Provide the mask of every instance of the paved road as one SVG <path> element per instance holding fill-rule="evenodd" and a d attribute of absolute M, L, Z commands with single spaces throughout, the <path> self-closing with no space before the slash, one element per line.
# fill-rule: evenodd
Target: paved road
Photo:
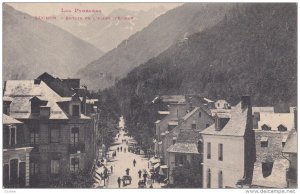
<path fill-rule="evenodd" d="M 131 140 L 128 136 L 124 136 L 124 131 L 120 131 L 120 136 L 116 141 L 114 145 L 110 147 L 109 158 L 106 165 L 110 170 L 110 166 L 113 166 L 113 172 L 110 176 L 108 181 L 105 187 L 103 188 L 118 188 L 118 184 L 117 181 L 118 177 L 123 177 L 126 173 L 125 171 L 128 167 L 130 170 L 129 174 L 132 178 L 132 182 L 131 184 L 124 187 L 123 186 L 121 182 L 121 188 L 138 188 L 138 181 L 140 180 L 138 176 L 138 172 L 139 170 L 148 169 L 148 159 L 141 155 L 137 155 L 128 151 L 128 147 L 126 143 L 122 143 L 122 139 Z M 112 154 L 115 150 L 117 154 L 117 156 L 113 159 L 111 158 Z M 160 184 L 156 183 L 152 185 L 155 188 L 160 188 Z M 117 147 L 122 147 L 123 151 L 121 152 L 117 152 Z M 136 161 L 136 165 L 134 168 L 133 163 L 134 158 Z M 150 185 L 148 183 L 147 187 L 148 189 Z M 124 152 L 124 147 L 125 149 L 126 147 L 126 152 Z"/>

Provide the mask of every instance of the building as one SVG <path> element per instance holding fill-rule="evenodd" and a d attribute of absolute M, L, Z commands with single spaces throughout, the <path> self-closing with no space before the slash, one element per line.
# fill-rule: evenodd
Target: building
<path fill-rule="evenodd" d="M 79 169 L 86 170 L 91 168 L 97 156 L 96 139 L 98 135 L 97 124 L 99 117 L 96 105 L 96 100 L 89 99 L 86 95 L 86 87 L 80 87 L 78 79 L 62 80 L 53 78 L 50 74 L 45 73 L 37 79 L 33 80 L 12 80 L 6 81 L 4 88 L 4 98 L 11 98 L 11 104 L 5 108 L 10 110 L 10 116 L 24 123 L 24 135 L 25 143 L 29 144 L 33 149 L 30 154 L 30 165 L 29 169 L 30 173 L 30 185 L 33 187 L 47 187 L 52 184 L 56 184 L 61 178 L 70 173 L 78 171 Z"/>
<path fill-rule="evenodd" d="M 202 175 L 202 166 L 200 165 L 202 160 L 202 144 L 200 134 L 198 131 L 191 129 L 183 129 L 179 131 L 178 136 L 173 142 L 173 144 L 167 149 L 168 155 L 168 169 L 169 169 L 168 173 L 169 183 L 173 185 L 176 180 L 173 174 L 173 170 L 178 167 L 182 167 L 188 165 L 193 165 L 196 169 L 197 165 L 199 167 L 199 171 L 198 173 L 200 178 Z"/>
<path fill-rule="evenodd" d="M 2 115 L 3 127 L 3 184 L 4 188 L 21 188 L 28 187 L 30 179 L 29 174 L 29 163 L 30 153 L 32 149 L 25 141 L 24 136 L 24 130 L 23 123 L 5 114 L 10 112 L 6 112 Z"/>
<path fill-rule="evenodd" d="M 290 134 L 283 149 L 283 156 L 286 157 L 290 164 L 287 173 L 287 187 L 290 188 L 297 188 L 297 165 L 297 147 L 298 143 L 297 138 L 298 138 L 296 129 L 295 131 L 294 129 Z"/>
<path fill-rule="evenodd" d="M 287 142 L 287 140 L 290 135 L 295 128 L 295 116 L 294 111 L 287 113 L 276 113 L 269 111 L 268 113 L 266 110 L 262 110 L 259 112 L 254 112 L 254 116 L 253 131 L 255 132 L 256 152 L 256 161 L 254 165 L 253 178 L 252 183 L 252 187 L 275 188 L 288 188 L 288 181 L 287 172 L 290 167 L 290 163 L 286 156 L 283 155 L 283 151 Z"/>
<path fill-rule="evenodd" d="M 237 183 L 242 180 L 250 185 L 249 181 L 252 177 L 252 173 L 255 156 L 255 149 L 254 136 L 252 128 L 252 110 L 251 101 L 249 96 L 242 96 L 241 101 L 235 107 L 231 107 L 230 113 L 222 114 L 216 114 L 215 118 L 216 120 L 214 124 L 200 132 L 203 139 L 203 148 L 204 152 L 203 157 L 203 188 L 233 188 L 237 187 Z"/>

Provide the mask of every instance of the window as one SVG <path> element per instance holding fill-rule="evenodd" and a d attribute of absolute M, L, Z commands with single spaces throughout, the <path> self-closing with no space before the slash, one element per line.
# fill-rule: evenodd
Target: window
<path fill-rule="evenodd" d="M 72 108 L 72 116 L 80 116 L 80 110 L 79 105 L 73 105 Z"/>
<path fill-rule="evenodd" d="M 211 188 L 211 171 L 209 168 L 207 171 L 207 188 Z"/>
<path fill-rule="evenodd" d="M 196 124 L 192 124 L 192 129 L 196 129 Z"/>
<path fill-rule="evenodd" d="M 60 133 L 60 132 L 59 128 L 54 127 L 50 129 L 50 142 L 53 143 L 59 143 Z"/>
<path fill-rule="evenodd" d="M 71 172 L 77 172 L 79 169 L 79 158 L 71 158 L 71 162 L 70 169 Z"/>
<path fill-rule="evenodd" d="M 266 125 L 264 125 L 260 128 L 265 131 L 267 131 L 271 130 L 271 127 L 265 124 Z"/>
<path fill-rule="evenodd" d="M 222 171 L 219 171 L 218 180 L 218 186 L 219 188 L 223 188 L 223 175 Z"/>
<path fill-rule="evenodd" d="M 287 131 L 287 128 L 283 125 L 279 125 L 278 127 L 278 131 Z"/>
<path fill-rule="evenodd" d="M 39 140 L 39 134 L 37 130 L 34 130 L 30 132 L 30 140 L 31 144 L 38 144 Z"/>
<path fill-rule="evenodd" d="M 268 137 L 261 137 L 261 141 L 260 139 L 261 143 L 261 147 L 268 147 Z"/>
<path fill-rule="evenodd" d="M 223 144 L 218 144 L 218 159 L 219 161 L 223 161 Z"/>
<path fill-rule="evenodd" d="M 203 153 L 203 144 L 201 140 L 199 140 L 198 142 L 198 146 L 197 149 L 198 147 L 198 152 L 201 153 Z"/>
<path fill-rule="evenodd" d="M 79 143 L 79 128 L 75 127 L 76 128 L 72 128 L 71 133 L 71 143 L 73 146 L 77 146 Z"/>
<path fill-rule="evenodd" d="M 51 160 L 51 174 L 58 174 L 59 172 L 59 160 Z"/>
<path fill-rule="evenodd" d="M 261 141 L 261 147 L 268 147 L 268 141 Z"/>
<path fill-rule="evenodd" d="M 11 128 L 10 129 L 10 144 L 11 146 L 16 145 L 17 141 L 16 143 L 16 129 L 17 128 L 13 127 Z"/>
<path fill-rule="evenodd" d="M 38 163 L 34 162 L 31 162 L 30 165 L 30 175 L 33 176 L 37 175 L 39 171 L 39 168 Z"/>
<path fill-rule="evenodd" d="M 209 141 L 207 144 L 207 159 L 211 159 L 211 144 Z"/>
<path fill-rule="evenodd" d="M 269 162 L 265 163 L 262 163 L 262 173 L 264 178 L 270 176 L 272 172 L 273 164 L 273 162 Z"/>
<path fill-rule="evenodd" d="M 183 165 L 186 161 L 187 160 L 186 155 L 176 154 L 175 157 L 175 164 L 176 166 L 181 165 Z"/>
<path fill-rule="evenodd" d="M 199 117 L 201 117 L 201 112 L 199 112 Z"/>

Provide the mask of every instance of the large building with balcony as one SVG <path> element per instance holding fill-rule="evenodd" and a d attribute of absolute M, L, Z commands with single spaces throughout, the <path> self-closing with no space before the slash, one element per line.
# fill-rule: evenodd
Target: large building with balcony
<path fill-rule="evenodd" d="M 80 87 L 80 79 L 68 79 L 62 80 L 55 78 L 45 72 L 38 79 L 32 80 L 10 80 L 5 82 L 4 89 L 4 99 L 9 99 L 11 103 L 4 103 L 5 114 L 9 115 L 13 118 L 16 119 L 24 124 L 23 133 L 24 142 L 33 148 L 30 154 L 29 161 L 29 184 L 25 186 L 38 187 L 47 187 L 59 181 L 66 174 L 78 171 L 79 169 L 86 170 L 91 168 L 97 153 L 96 141 L 99 116 L 97 112 L 96 100 L 90 99 L 86 96 L 86 87 Z"/>
<path fill-rule="evenodd" d="M 29 163 L 30 153 L 32 149 L 29 144 L 25 142 L 24 135 L 24 127 L 23 123 L 5 114 L 4 113 L 2 117 L 3 125 L 3 181 L 3 188 L 13 188 L 24 187 L 29 186 L 30 177 L 29 176 Z M 10 102 L 6 101 L 5 103 Z"/>

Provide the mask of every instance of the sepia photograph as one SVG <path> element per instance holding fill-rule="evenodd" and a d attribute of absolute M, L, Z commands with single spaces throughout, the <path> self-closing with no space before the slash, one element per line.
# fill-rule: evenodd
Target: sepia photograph
<path fill-rule="evenodd" d="M 86 189 L 90 190 L 109 189 L 194 189 L 198 192 L 241 189 L 243 193 L 269 193 L 274 190 L 283 193 L 295 193 L 298 188 L 298 139 L 297 128 L 298 76 L 297 72 L 298 40 L 298 2 L 126 2 L 2 2 L 2 171 L 2 191 L 20 192 L 30 189 Z"/>

